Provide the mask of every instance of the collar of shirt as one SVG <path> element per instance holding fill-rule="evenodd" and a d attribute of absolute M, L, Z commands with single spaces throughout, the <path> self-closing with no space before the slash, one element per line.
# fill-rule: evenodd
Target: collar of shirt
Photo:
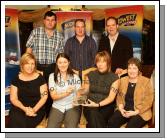
<path fill-rule="evenodd" d="M 45 28 L 43 26 L 43 30 L 45 34 L 48 38 L 54 38 L 56 34 L 57 30 L 55 29 L 53 29 L 53 35 L 49 37 L 46 31 L 45 32 Z"/>
<path fill-rule="evenodd" d="M 68 82 L 69 80 L 73 79 L 73 76 L 72 76 L 68 74 L 67 73 L 67 77 L 66 81 L 61 77 L 60 73 L 59 72 L 57 76 L 58 78 L 58 82 Z M 60 81 L 60 80 L 61 80 L 62 81 Z"/>
<path fill-rule="evenodd" d="M 117 31 L 116 35 L 111 37 L 112 36 L 108 36 L 110 42 L 110 46 L 111 52 L 112 53 L 116 40 L 118 36 L 118 32 Z"/>
<path fill-rule="evenodd" d="M 86 34 L 85 37 L 83 39 L 81 45 L 86 39 L 87 41 L 88 36 Z M 79 43 L 80 43 L 75 34 L 74 39 Z"/>
<path fill-rule="evenodd" d="M 110 36 L 108 36 L 110 41 L 115 42 L 119 34 L 118 32 L 113 36 L 108 35 Z"/>

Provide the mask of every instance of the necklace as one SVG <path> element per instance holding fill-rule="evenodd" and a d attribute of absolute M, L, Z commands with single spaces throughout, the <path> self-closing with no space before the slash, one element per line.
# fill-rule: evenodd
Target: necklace
<path fill-rule="evenodd" d="M 131 84 L 131 87 L 134 87 L 134 84 Z"/>
<path fill-rule="evenodd" d="M 133 87 L 134 87 L 136 83 L 130 83 L 130 86 Z"/>

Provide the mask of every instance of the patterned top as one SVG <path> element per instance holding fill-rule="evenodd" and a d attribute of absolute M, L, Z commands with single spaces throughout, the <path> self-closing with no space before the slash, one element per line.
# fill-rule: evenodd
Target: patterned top
<path fill-rule="evenodd" d="M 66 54 L 70 57 L 72 68 L 78 71 L 81 71 L 89 68 L 94 66 L 95 55 L 96 55 L 98 49 L 97 47 L 94 39 L 88 36 L 85 36 L 85 37 L 82 42 L 80 45 L 80 43 L 76 37 L 77 36 L 72 36 L 74 37 L 69 38 L 66 43 L 65 46 L 64 50 Z"/>
<path fill-rule="evenodd" d="M 26 47 L 29 47 L 33 49 L 33 53 L 36 57 L 37 61 L 37 63 L 42 64 L 50 64 L 55 63 L 55 61 L 57 54 L 64 51 L 63 47 L 64 43 L 64 40 L 62 34 L 55 30 L 53 36 L 49 38 L 46 33 L 44 27 L 39 27 L 35 29 L 34 29 L 31 33 L 26 44 Z"/>
<path fill-rule="evenodd" d="M 80 88 L 81 84 L 81 82 L 78 75 L 74 74 L 73 76 L 68 75 L 68 79 L 65 81 L 64 82 L 63 78 L 60 78 L 60 74 L 58 74 L 58 82 L 55 83 L 54 78 L 54 73 L 52 73 L 51 75 L 50 73 L 49 80 L 49 88 L 51 91 L 51 88 L 55 90 L 57 94 L 61 94 L 61 93 L 66 91 L 67 90 L 70 85 L 71 87 L 71 85 L 75 87 L 74 92 L 69 95 L 63 98 L 58 100 L 54 100 L 52 106 L 52 107 L 57 109 L 64 113 L 67 110 L 72 108 L 73 106 L 73 101 L 75 97 L 76 99 L 76 94 L 78 89 Z"/>
<path fill-rule="evenodd" d="M 96 70 L 97 71 L 93 71 L 88 74 L 89 81 L 90 85 L 89 90 L 88 98 L 93 101 L 97 103 L 98 103 L 103 100 L 107 97 L 108 97 L 109 94 L 112 87 L 111 86 L 117 79 L 118 81 L 118 76 L 115 74 L 111 72 L 101 73 L 100 72 Z M 116 89 L 112 89 L 115 90 L 116 92 Z"/>

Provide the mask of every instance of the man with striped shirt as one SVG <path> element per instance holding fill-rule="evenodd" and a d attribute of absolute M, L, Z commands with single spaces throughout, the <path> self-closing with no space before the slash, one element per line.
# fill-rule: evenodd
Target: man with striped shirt
<path fill-rule="evenodd" d="M 77 72 L 75 73 L 79 73 L 80 79 L 82 76 L 82 71 L 92 67 L 94 66 L 95 55 L 96 55 L 98 49 L 94 39 L 86 34 L 85 28 L 86 28 L 85 22 L 84 19 L 76 19 L 74 25 L 75 31 L 75 35 L 67 40 L 64 50 L 66 54 L 70 57 L 71 63 L 72 68 Z"/>

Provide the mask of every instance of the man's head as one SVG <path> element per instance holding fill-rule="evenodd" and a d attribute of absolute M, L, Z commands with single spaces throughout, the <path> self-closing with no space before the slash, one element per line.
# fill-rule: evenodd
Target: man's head
<path fill-rule="evenodd" d="M 57 17 L 56 17 L 55 13 L 51 12 L 53 11 L 49 11 L 45 13 L 44 18 L 44 22 L 45 28 L 49 30 L 53 30 L 55 28 L 56 24 Z"/>
<path fill-rule="evenodd" d="M 76 36 L 81 37 L 85 36 L 85 26 L 86 28 L 85 20 L 83 19 L 76 19 L 74 24 L 75 30 L 75 32 Z"/>
<path fill-rule="evenodd" d="M 118 31 L 118 22 L 116 18 L 114 17 L 108 17 L 106 20 L 106 28 L 109 35 L 112 36 L 116 35 Z"/>

